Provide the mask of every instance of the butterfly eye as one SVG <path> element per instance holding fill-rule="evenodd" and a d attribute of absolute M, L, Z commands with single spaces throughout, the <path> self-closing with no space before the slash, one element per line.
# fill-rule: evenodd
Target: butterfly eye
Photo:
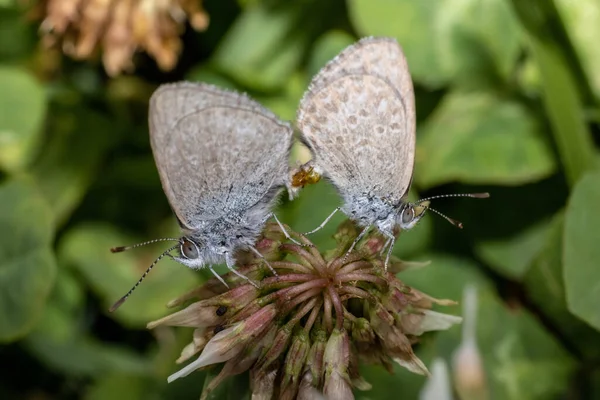
<path fill-rule="evenodd" d="M 180 249 L 181 253 L 185 258 L 190 259 L 194 259 L 198 258 L 198 250 L 197 245 L 193 242 L 189 240 L 185 239 L 181 244 Z"/>
<path fill-rule="evenodd" d="M 402 211 L 401 220 L 402 224 L 408 224 L 414 219 L 415 215 L 415 211 L 413 207 L 409 205 Z"/>

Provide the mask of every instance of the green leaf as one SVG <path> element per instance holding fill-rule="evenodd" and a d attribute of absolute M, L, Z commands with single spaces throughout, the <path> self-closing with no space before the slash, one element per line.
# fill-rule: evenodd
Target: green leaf
<path fill-rule="evenodd" d="M 513 6 L 527 31 L 530 39 L 530 47 L 538 65 L 543 85 L 543 101 L 552 129 L 554 137 L 569 184 L 573 186 L 582 175 L 594 165 L 594 144 L 589 130 L 586 124 L 582 107 L 581 94 L 577 84 L 577 73 L 569 60 L 571 56 L 565 49 L 564 39 L 559 35 L 563 32 L 559 16 L 553 2 L 544 0 L 533 0 L 529 2 L 523 2 L 519 0 L 512 0 Z"/>
<path fill-rule="evenodd" d="M 28 72 L 12 67 L 0 66 L 0 110 L 0 168 L 9 171 L 20 170 L 29 163 L 39 142 L 46 107 L 45 96 L 42 86 Z"/>
<path fill-rule="evenodd" d="M 584 359 L 594 359 L 600 356 L 600 349 L 597 345 L 600 341 L 600 332 L 594 330 L 589 326 L 568 312 L 565 296 L 565 289 L 563 279 L 563 245 L 564 213 L 561 212 L 555 216 L 548 228 L 543 245 L 538 251 L 525 276 L 524 283 L 528 298 L 536 304 L 546 317 L 579 354 Z"/>
<path fill-rule="evenodd" d="M 326 33 L 317 39 L 313 46 L 309 61 L 307 70 L 310 77 L 316 75 L 323 66 L 324 66 L 345 48 L 354 43 L 356 39 L 343 31 L 334 30 Z"/>
<path fill-rule="evenodd" d="M 468 284 L 476 286 L 478 295 L 477 332 L 477 344 L 483 360 L 485 378 L 494 400 L 526 400 L 555 398 L 563 393 L 569 382 L 575 363 L 538 321 L 536 317 L 522 309 L 508 310 L 496 294 L 493 286 L 470 260 L 434 254 L 428 267 L 404 272 L 398 275 L 404 282 L 434 297 L 461 300 L 464 287 Z M 361 372 L 374 389 L 367 392 L 356 392 L 357 399 L 396 399 L 401 392 L 403 398 L 417 398 L 426 378 L 409 373 L 399 367 L 394 367 L 394 374 L 388 374 L 380 367 L 361 366 Z M 429 367 L 431 360 L 437 357 L 445 359 L 450 365 L 454 353 L 460 345 L 462 332 L 459 326 L 448 330 L 422 336 L 416 353 Z M 451 314 L 461 314 L 459 307 L 439 307 L 438 311 Z"/>
<path fill-rule="evenodd" d="M 292 121 L 296 119 L 296 110 L 304 91 L 308 85 L 307 79 L 304 74 L 294 73 L 289 79 L 281 94 L 273 96 L 255 96 L 256 100 L 276 114 L 283 120 Z"/>
<path fill-rule="evenodd" d="M 477 340 L 480 353 L 483 358 L 487 382 L 494 399 L 540 399 L 553 398 L 563 393 L 569 382 L 574 369 L 574 361 L 537 319 L 524 309 L 513 307 L 510 311 L 498 297 L 491 283 L 478 271 L 477 266 L 468 260 L 439 255 L 432 257 L 432 263 L 427 267 L 402 273 L 398 276 L 406 283 L 434 297 L 461 300 L 463 291 L 467 282 L 478 287 Z M 433 344 L 435 348 L 434 355 L 442 357 L 449 361 L 460 344 L 461 331 L 455 328 L 437 334 Z M 445 307 L 438 310 L 447 313 L 459 312 L 455 308 Z"/>
<path fill-rule="evenodd" d="M 84 398 L 86 400 L 103 400 L 107 399 L 118 400 L 125 400 L 146 399 L 150 394 L 149 387 L 149 382 L 137 375 L 130 375 L 119 373 L 112 373 L 97 380 L 87 391 Z"/>
<path fill-rule="evenodd" d="M 239 90 L 241 89 L 228 79 L 212 69 L 209 65 L 204 64 L 195 67 L 187 74 L 186 79 L 197 82 L 202 82 L 212 84 L 218 86 L 222 88 L 234 90 Z"/>
<path fill-rule="evenodd" d="M 318 184 L 308 185 L 303 188 L 299 197 L 290 202 L 286 202 L 278 214 L 280 220 L 291 227 L 298 232 L 306 232 L 314 229 L 321 224 L 334 209 L 340 205 L 339 198 L 335 189 L 332 185 L 322 179 Z M 321 230 L 310 236 L 310 240 L 318 247 L 322 249 L 334 248 L 335 244 L 333 236 L 341 222 L 347 218 L 339 211 Z"/>
<path fill-rule="evenodd" d="M 585 175 L 575 186 L 568 202 L 565 219 L 564 242 L 564 277 L 568 307 L 571 312 L 595 328 L 600 330 L 600 271 L 598 267 L 600 258 L 600 235 L 598 234 L 600 225 L 600 214 L 597 209 L 600 202 L 600 172 L 596 171 Z"/>
<path fill-rule="evenodd" d="M 405 51 L 414 79 L 423 84 L 434 87 L 444 85 L 457 78 L 467 84 L 479 75 L 501 75 L 506 78 L 512 69 L 518 57 L 521 43 L 521 33 L 510 8 L 504 0 L 488 0 L 484 2 L 476 0 L 449 0 L 427 1 L 397 0 L 349 0 L 348 5 L 351 22 L 359 33 L 364 36 L 391 36 L 397 38 Z"/>
<path fill-rule="evenodd" d="M 0 0 L 0 39 L 0 62 L 12 61 L 27 57 L 34 48 L 39 38 L 36 31 L 26 17 L 24 9 L 25 5 L 15 0 Z"/>
<path fill-rule="evenodd" d="M 600 72 L 597 67 L 600 63 L 600 47 L 597 43 L 597 38 L 600 37 L 600 4 L 595 0 L 581 0 L 577 1 L 565 0 L 556 0 L 555 3 L 564 23 L 566 29 L 584 70 L 589 78 L 596 96 L 600 97 Z"/>
<path fill-rule="evenodd" d="M 89 111 L 75 113 L 69 109 L 69 113 L 57 112 L 52 118 L 56 126 L 52 126 L 53 139 L 47 144 L 40 159 L 32 168 L 32 174 L 38 183 L 41 191 L 52 208 L 56 224 L 61 225 L 69 216 L 82 199 L 100 165 L 102 159 L 114 138 L 108 133 L 114 130 L 111 121 L 99 114 Z"/>
<path fill-rule="evenodd" d="M 156 249 L 152 251 L 140 249 L 124 253 L 113 254 L 108 250 L 116 245 L 137 242 L 115 231 L 112 227 L 100 224 L 87 224 L 72 229 L 66 233 L 60 243 L 59 254 L 61 261 L 79 271 L 93 290 L 100 298 L 106 310 L 129 290 L 161 251 Z M 183 294 L 197 284 L 197 276 L 188 268 L 165 259 L 155 267 L 143 283 L 118 310 L 110 316 L 131 327 L 143 327 L 150 321 L 164 316 L 167 312 L 165 305 L 169 301 Z"/>
<path fill-rule="evenodd" d="M 440 184 L 456 181 L 471 184 L 487 184 L 518 185 L 537 181 L 551 175 L 555 170 L 555 163 L 550 149 L 543 139 L 536 121 L 520 103 L 500 99 L 486 93 L 470 93 L 452 92 L 445 97 L 443 102 L 423 126 L 418 136 L 415 173 L 416 182 L 422 187 L 429 188 Z"/>
<path fill-rule="evenodd" d="M 75 376 L 85 376 L 94 377 L 100 374 L 116 371 L 124 373 L 133 373 L 141 375 L 148 375 L 152 370 L 152 365 L 149 360 L 137 354 L 130 349 L 120 346 L 104 343 L 92 338 L 81 336 L 71 337 L 66 340 L 58 339 L 54 337 L 45 335 L 43 331 L 28 337 L 25 343 L 29 351 L 34 354 L 52 370 Z M 54 312 L 51 316 L 58 316 Z"/>
<path fill-rule="evenodd" d="M 488 263 L 499 273 L 509 278 L 519 280 L 525 275 L 533 260 L 539 253 L 546 242 L 546 238 L 549 225 L 549 221 L 544 220 L 507 239 L 483 241 L 477 244 L 475 249 L 479 257 Z"/>
<path fill-rule="evenodd" d="M 277 89 L 283 86 L 300 63 L 306 41 L 302 33 L 297 33 L 291 30 L 295 22 L 296 7 L 292 5 L 287 7 L 271 8 L 263 3 L 247 7 L 223 39 L 216 52 L 213 59 L 214 65 L 243 85 L 257 90 L 268 91 Z"/>
<path fill-rule="evenodd" d="M 56 263 L 51 245 L 54 233 L 51 214 L 44 200 L 28 180 L 15 180 L 0 185 L 0 224 L 2 228 L 0 242 L 0 300 L 0 341 L 5 342 L 17 339 L 24 335 L 31 329 L 42 314 L 48 296 L 54 283 L 56 271 Z"/>

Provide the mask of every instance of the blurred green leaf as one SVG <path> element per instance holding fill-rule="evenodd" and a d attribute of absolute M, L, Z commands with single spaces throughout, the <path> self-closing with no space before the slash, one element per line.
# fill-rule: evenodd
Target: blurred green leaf
<path fill-rule="evenodd" d="M 600 35 L 600 4 L 595 0 L 581 0 L 577 1 L 565 0 L 555 0 L 556 6 L 561 16 L 568 34 L 581 62 L 582 66 L 589 78 L 596 96 L 600 97 L 600 71 L 597 66 L 600 65 L 600 46 L 598 46 L 597 39 Z"/>
<path fill-rule="evenodd" d="M 522 309 L 508 310 L 497 296 L 491 283 L 478 271 L 477 266 L 467 260 L 446 256 L 433 256 L 431 265 L 420 269 L 408 271 L 398 276 L 406 283 L 435 297 L 461 300 L 466 281 L 478 288 L 477 340 L 479 349 L 483 358 L 486 377 L 494 399 L 544 399 L 553 398 L 561 394 L 568 383 L 574 368 L 574 362 L 568 354 L 544 328 L 533 315 Z M 438 334 L 435 339 L 435 354 L 449 360 L 460 343 L 460 329 L 455 328 Z M 439 310 L 451 314 L 454 309 L 446 307 Z"/>
<path fill-rule="evenodd" d="M 535 317 L 523 310 L 509 311 L 495 293 L 494 287 L 472 262 L 465 259 L 435 254 L 429 266 L 399 274 L 399 278 L 417 289 L 437 298 L 447 298 L 460 301 L 466 282 L 477 287 L 478 295 L 477 337 L 478 347 L 483 358 L 487 385 L 491 388 L 492 398 L 499 400 L 526 400 L 553 398 L 562 393 L 573 372 L 574 362 L 537 321 Z M 426 379 L 394 366 L 394 374 L 388 374 L 378 367 L 362 367 L 361 371 L 368 382 L 373 385 L 373 389 L 365 392 L 356 392 L 356 399 L 397 399 L 400 392 L 404 398 L 417 398 Z M 461 341 L 461 327 L 455 327 L 447 331 L 423 336 L 417 350 L 418 355 L 428 366 L 433 358 L 440 357 L 450 362 Z M 438 311 L 450 314 L 460 314 L 459 307 L 439 307 Z"/>
<path fill-rule="evenodd" d="M 568 307 L 571 312 L 600 331 L 600 270 L 598 266 L 600 258 L 600 237 L 599 233 L 600 221 L 600 214 L 597 210 L 600 199 L 600 172 L 594 172 L 585 175 L 575 186 L 568 202 L 565 219 L 564 242 L 564 277 Z"/>
<path fill-rule="evenodd" d="M 528 2 L 523 2 L 519 0 L 512 0 L 513 5 L 529 35 L 530 41 L 530 47 L 537 62 L 543 85 L 543 100 L 552 129 L 554 137 L 569 184 L 573 186 L 581 176 L 594 165 L 594 145 L 584 118 L 581 97 L 577 83 L 577 72 L 573 70 L 572 63 L 568 61 L 570 54 L 563 48 L 558 32 L 562 32 L 561 26 L 555 26 L 560 19 L 555 8 L 554 2 L 545 0 L 536 0 Z"/>
<path fill-rule="evenodd" d="M 125 373 L 147 374 L 151 372 L 152 364 L 145 358 L 136 354 L 130 349 L 100 342 L 94 339 L 83 337 L 75 337 L 62 341 L 40 334 L 33 335 L 27 339 L 27 347 L 43 361 L 50 369 L 76 376 L 96 376 L 113 371 L 117 371 Z"/>
<path fill-rule="evenodd" d="M 250 398 L 250 394 L 248 388 L 248 379 L 246 374 L 239 375 L 235 375 L 227 378 L 214 390 L 206 395 L 206 400 L 234 400 Z M 213 368 L 209 369 L 205 379 L 204 378 L 203 394 L 212 380 L 219 374 L 219 368 Z"/>
<path fill-rule="evenodd" d="M 475 248 L 478 256 L 488 263 L 499 273 L 509 278 L 519 280 L 523 278 L 531 264 L 532 260 L 537 256 L 545 244 L 550 221 L 544 220 L 507 239 L 499 240 L 491 240 L 478 243 Z"/>
<path fill-rule="evenodd" d="M 218 86 L 222 88 L 233 90 L 239 90 L 240 88 L 228 79 L 212 69 L 211 67 L 205 64 L 203 64 L 193 68 L 187 75 L 186 79 L 197 82 L 202 82 L 212 84 Z"/>
<path fill-rule="evenodd" d="M 0 0 L 0 62 L 9 61 L 29 56 L 29 52 L 35 48 L 35 44 L 38 38 L 35 29 L 32 29 L 31 22 L 27 20 L 23 10 L 18 10 L 23 7 L 18 5 L 16 0 Z"/>
<path fill-rule="evenodd" d="M 307 69 L 310 77 L 316 75 L 319 71 L 324 66 L 346 47 L 354 43 L 356 39 L 347 33 L 339 30 L 334 30 L 326 33 L 317 39 L 313 46 Z"/>
<path fill-rule="evenodd" d="M 160 250 L 151 251 L 139 249 L 125 253 L 111 254 L 109 249 L 117 245 L 136 242 L 118 233 L 113 227 L 101 224 L 87 224 L 72 229 L 66 233 L 60 243 L 59 254 L 62 262 L 77 269 L 102 301 L 106 310 L 130 289 L 156 257 L 160 254 Z M 197 276 L 186 267 L 164 260 L 152 272 L 143 283 L 118 310 L 110 315 L 129 327 L 143 327 L 149 322 L 167 314 L 166 303 L 197 285 Z"/>
<path fill-rule="evenodd" d="M 46 203 L 28 179 L 6 182 L 0 186 L 0 224 L 2 228 L 0 244 L 0 257 L 2 261 L 0 268 L 0 341 L 4 342 L 16 339 L 24 335 L 31 329 L 42 314 L 48 296 L 54 283 L 56 271 L 56 262 L 51 246 L 54 232 L 51 215 Z"/>
<path fill-rule="evenodd" d="M 291 2 L 284 8 L 269 8 L 265 3 L 261 3 L 247 7 L 226 35 L 216 51 L 213 58 L 214 64 L 225 73 L 232 76 L 235 80 L 250 88 L 265 91 L 275 90 L 283 86 L 300 63 L 306 40 L 303 34 L 292 30 L 295 20 L 296 6 Z"/>
<path fill-rule="evenodd" d="M 142 377 L 135 375 L 130 375 L 119 373 L 112 373 L 101 378 L 90 387 L 84 398 L 86 400 L 103 400 L 107 399 L 118 400 L 127 400 L 144 399 L 148 397 L 148 383 Z"/>
<path fill-rule="evenodd" d="M 256 96 L 256 99 L 276 114 L 281 119 L 289 121 L 294 121 L 296 117 L 296 110 L 304 91 L 308 84 L 305 74 L 296 73 L 289 78 L 289 79 L 281 94 L 273 96 Z"/>
<path fill-rule="evenodd" d="M 90 336 L 84 321 L 85 315 L 82 307 L 84 294 L 80 285 L 69 269 L 60 266 L 57 283 L 47 304 L 44 313 L 34 329 L 25 339 L 23 343 L 31 353 L 35 354 L 37 358 L 50 368 L 68 375 L 81 376 L 94 376 L 115 371 L 126 373 L 147 374 L 152 371 L 152 365 L 146 358 L 137 354 L 128 348 L 101 342 Z"/>
<path fill-rule="evenodd" d="M 421 128 L 418 136 L 415 175 L 416 182 L 422 187 L 427 188 L 444 183 L 455 181 L 472 184 L 490 184 L 517 185 L 537 181 L 550 175 L 555 171 L 555 163 L 550 149 L 543 139 L 537 123 L 523 106 L 516 102 L 500 99 L 485 93 L 470 93 L 454 92 L 447 95 L 440 106 Z"/>
<path fill-rule="evenodd" d="M 600 342 L 600 333 L 578 319 L 568 312 L 565 296 L 565 289 L 563 281 L 563 270 L 562 266 L 563 254 L 563 242 L 564 214 L 561 212 L 552 220 L 547 232 L 543 245 L 538 251 L 525 276 L 524 283 L 528 296 L 543 312 L 548 319 L 553 323 L 555 328 L 565 337 L 584 359 L 594 359 L 600 356 L 600 347 L 596 345 Z"/>
<path fill-rule="evenodd" d="M 456 78 L 468 83 L 481 74 L 508 76 L 518 58 L 521 41 L 521 33 L 511 9 L 504 0 L 488 0 L 484 2 L 476 0 L 453 0 L 429 1 L 395 0 L 348 0 L 348 6 L 351 20 L 354 26 L 361 35 L 388 36 L 396 37 L 405 51 L 413 77 L 418 82 L 434 87 L 444 85 Z"/>
<path fill-rule="evenodd" d="M 37 322 L 35 327 L 25 339 L 26 342 L 32 338 L 41 338 L 51 342 L 64 343 L 73 339 L 79 332 L 82 329 L 81 322 L 85 294 L 84 289 L 78 280 L 76 280 L 71 271 L 63 266 L 58 266 L 57 271 L 56 284 L 53 289 L 51 294 L 47 301 L 44 312 Z"/>
<path fill-rule="evenodd" d="M 0 65 L 0 109 L 0 168 L 9 171 L 20 170 L 29 163 L 39 142 L 46 107 L 45 96 L 42 86 L 28 73 L 20 69 Z"/>
<path fill-rule="evenodd" d="M 391 36 L 398 39 L 407 57 L 413 78 L 420 82 L 433 87 L 445 84 L 450 80 L 454 68 L 450 65 L 450 61 L 440 56 L 436 47 L 437 31 L 443 28 L 435 29 L 437 10 L 441 2 L 398 0 L 347 0 L 349 15 L 355 29 L 363 36 Z"/>
<path fill-rule="evenodd" d="M 54 120 L 61 119 L 53 128 L 53 138 L 44 149 L 40 159 L 32 168 L 32 173 L 40 188 L 53 210 L 56 225 L 61 225 L 79 203 L 89 187 L 102 159 L 114 138 L 110 134 L 114 129 L 111 121 L 100 114 L 89 111 L 74 113 L 70 109 L 70 114 L 60 113 Z"/>
<path fill-rule="evenodd" d="M 325 219 L 340 203 L 337 193 L 332 185 L 322 179 L 318 184 L 308 185 L 303 188 L 299 197 L 290 202 L 286 202 L 278 214 L 279 219 L 297 232 L 306 232 L 314 229 L 322 223 Z M 336 245 L 333 239 L 333 235 L 336 231 L 339 224 L 345 219 L 342 212 L 338 212 L 323 229 L 310 236 L 310 240 L 314 242 L 316 246 L 322 249 L 332 248 Z"/>

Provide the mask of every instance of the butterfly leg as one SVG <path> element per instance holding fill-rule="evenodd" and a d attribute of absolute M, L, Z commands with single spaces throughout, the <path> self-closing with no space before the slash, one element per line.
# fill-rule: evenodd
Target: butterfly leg
<path fill-rule="evenodd" d="M 222 277 L 213 270 L 212 265 L 208 265 L 208 268 L 215 277 L 229 289 L 229 286 Z"/>
<path fill-rule="evenodd" d="M 303 244 L 294 239 L 289 235 L 287 231 L 283 225 L 279 220 L 275 214 L 276 213 L 271 213 L 270 217 L 272 216 L 287 239 L 294 243 L 294 244 L 305 247 L 309 247 L 310 245 Z"/>
<path fill-rule="evenodd" d="M 392 240 L 393 239 L 387 238 L 385 243 L 383 247 L 381 249 L 379 253 L 379 256 L 381 256 L 383 255 L 390 244 Z"/>
<path fill-rule="evenodd" d="M 311 231 L 304 233 L 304 235 L 309 235 L 314 233 L 322 229 L 336 213 L 337 212 L 340 210 L 340 207 L 336 207 L 332 213 L 316 228 Z"/>
<path fill-rule="evenodd" d="M 373 225 L 367 225 L 359 234 L 353 242 L 350 247 L 346 253 L 344 257 L 345 258 L 351 253 L 358 242 L 364 237 L 371 227 Z"/>
<path fill-rule="evenodd" d="M 387 273 L 387 270 L 392 251 L 395 243 L 395 239 L 394 234 L 388 231 L 382 231 L 383 234 L 388 238 L 389 246 L 386 257 L 384 267 L 384 268 Z"/>
<path fill-rule="evenodd" d="M 273 274 L 273 275 L 277 276 L 278 275 L 277 273 L 267 260 L 265 258 L 255 247 L 251 246 L 250 245 L 250 250 L 255 253 L 258 257 L 262 259 L 262 260 L 268 267 Z"/>
<path fill-rule="evenodd" d="M 229 252 L 225 253 L 226 264 L 229 270 L 239 277 L 245 280 L 249 283 L 253 285 L 254 287 L 259 288 L 259 286 L 244 275 L 239 272 L 235 269 L 235 261 Z"/>

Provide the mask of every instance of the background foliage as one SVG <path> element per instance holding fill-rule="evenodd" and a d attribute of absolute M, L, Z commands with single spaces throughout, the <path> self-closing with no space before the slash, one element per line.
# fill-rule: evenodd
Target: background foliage
<path fill-rule="evenodd" d="M 434 296 L 459 299 L 467 282 L 479 287 L 478 338 L 489 392 L 494 399 L 600 399 L 600 171 L 598 167 L 600 72 L 600 3 L 595 0 L 402 0 L 204 1 L 211 22 L 205 32 L 184 31 L 182 53 L 174 70 L 162 73 L 150 57 L 138 52 L 133 73 L 108 77 L 95 54 L 86 61 L 75 61 L 41 45 L 38 29 L 46 7 L 5 0 L 0 3 L 0 335 L 3 371 L 0 381 L 0 398 L 84 398 L 88 399 L 197 398 L 204 381 L 204 372 L 168 385 L 165 377 L 177 368 L 173 362 L 192 333 L 184 329 L 147 331 L 144 324 L 165 314 L 165 303 L 208 277 L 204 272 L 196 273 L 165 260 L 116 314 L 107 313 L 108 306 L 124 293 L 159 252 L 159 245 L 111 256 L 109 247 L 177 233 L 175 224 L 159 182 L 149 147 L 146 118 L 148 97 L 157 84 L 182 79 L 209 82 L 248 92 L 285 119 L 293 120 L 297 104 L 312 75 L 341 49 L 365 35 L 395 36 L 405 49 L 415 82 L 418 118 L 417 153 L 413 196 L 489 190 L 490 200 L 449 199 L 435 202 L 438 209 L 465 222 L 461 232 L 433 214 L 399 240 L 394 252 L 407 260 L 432 260 L 431 265 L 402 276 L 409 283 Z M 323 182 L 306 189 L 297 201 L 280 205 L 279 217 L 299 232 L 314 228 L 339 202 L 332 188 Z M 364 374 L 374 388 L 356 397 L 375 399 L 415 398 L 426 380 L 398 367 L 394 375 L 366 366 Z M 450 361 L 461 340 L 460 329 L 427 336 L 417 350 L 427 364 L 436 356 Z M 246 379 L 231 379 L 219 393 L 237 399 Z M 314 238 L 316 243 L 326 249 L 340 216 Z M 295 158 L 306 161 L 306 150 L 294 148 Z"/>

